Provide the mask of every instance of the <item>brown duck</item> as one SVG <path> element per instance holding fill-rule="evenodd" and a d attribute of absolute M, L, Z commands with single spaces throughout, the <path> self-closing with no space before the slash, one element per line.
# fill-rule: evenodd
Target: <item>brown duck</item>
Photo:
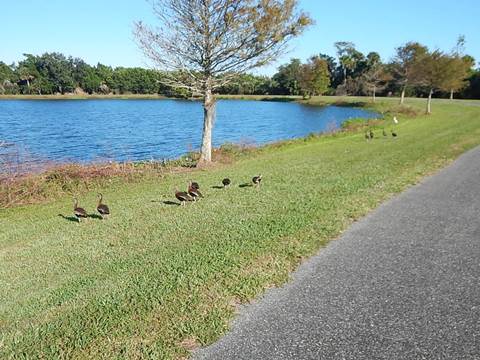
<path fill-rule="evenodd" d="M 185 205 L 185 202 L 189 201 L 193 201 L 193 199 L 187 192 L 183 192 L 181 191 L 175 190 L 175 197 L 180 201 L 181 205 Z"/>
<path fill-rule="evenodd" d="M 190 185 L 188 185 L 194 189 L 199 190 L 200 188 L 199 184 L 197 183 L 199 182 L 190 182 Z"/>
<path fill-rule="evenodd" d="M 194 185 L 195 183 L 190 182 L 188 185 L 188 189 L 187 191 L 188 193 L 193 199 L 195 201 L 199 198 L 203 198 L 203 196 L 199 190 L 199 188 Z"/>
<path fill-rule="evenodd" d="M 78 201 L 75 197 L 74 202 L 74 209 L 73 209 L 75 217 L 76 217 L 79 223 L 80 223 L 82 218 L 87 218 L 88 216 L 88 215 L 85 209 L 81 207 L 78 206 Z"/>
<path fill-rule="evenodd" d="M 107 216 L 110 215 L 110 211 L 108 206 L 107 205 L 102 203 L 103 197 L 104 196 L 100 193 L 98 194 L 99 198 L 98 204 L 96 209 L 100 214 L 102 218 L 102 219 Z"/>

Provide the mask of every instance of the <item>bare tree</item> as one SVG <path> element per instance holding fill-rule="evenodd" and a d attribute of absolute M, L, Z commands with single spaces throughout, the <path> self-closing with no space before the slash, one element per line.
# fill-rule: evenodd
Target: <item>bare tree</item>
<path fill-rule="evenodd" d="M 379 60 L 370 65 L 368 70 L 362 75 L 361 80 L 362 84 L 372 95 L 372 101 L 376 103 L 376 92 L 384 90 L 388 82 L 391 78 L 390 74 L 385 70 L 385 65 Z"/>
<path fill-rule="evenodd" d="M 215 115 L 215 91 L 233 80 L 236 74 L 270 63 L 286 50 L 286 44 L 292 38 L 299 35 L 311 22 L 310 18 L 298 9 L 297 0 L 152 0 L 154 12 L 158 20 L 158 27 L 153 28 L 140 22 L 136 23 L 134 32 L 140 47 L 159 69 L 165 71 L 164 83 L 173 87 L 186 89 L 203 97 L 204 119 L 200 160 L 199 165 L 210 162 L 212 149 L 212 131 Z"/>

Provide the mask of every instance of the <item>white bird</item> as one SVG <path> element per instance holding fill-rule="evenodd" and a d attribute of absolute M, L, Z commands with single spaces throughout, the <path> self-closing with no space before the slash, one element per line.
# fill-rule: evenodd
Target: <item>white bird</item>
<path fill-rule="evenodd" d="M 395 115 L 393 118 L 393 122 L 396 124 L 398 124 L 398 121 Z"/>

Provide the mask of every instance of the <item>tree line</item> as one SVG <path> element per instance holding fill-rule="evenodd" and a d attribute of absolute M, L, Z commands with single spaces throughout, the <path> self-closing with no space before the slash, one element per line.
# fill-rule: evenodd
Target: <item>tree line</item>
<path fill-rule="evenodd" d="M 460 37 L 455 48 L 448 52 L 444 52 L 437 49 L 432 50 L 417 42 L 409 42 L 396 49 L 394 58 L 384 63 L 377 52 L 361 53 L 352 42 L 337 42 L 335 46 L 337 50 L 336 58 L 322 53 L 311 57 L 304 63 L 298 59 L 293 59 L 289 62 L 280 66 L 273 76 L 261 76 L 249 74 L 232 74 L 236 79 L 218 88 L 216 92 L 222 94 L 255 95 L 301 95 L 305 97 L 324 94 L 339 95 L 400 96 L 402 103 L 405 96 L 428 97 L 443 97 L 480 98 L 480 69 L 475 69 L 475 59 L 464 52 L 464 38 Z M 112 67 L 99 63 L 93 66 L 78 58 L 68 57 L 60 53 L 47 53 L 40 55 L 25 54 L 24 59 L 16 64 L 8 65 L 0 61 L 0 94 L 56 94 L 77 93 L 100 94 L 158 94 L 177 97 L 189 97 L 193 95 L 191 91 L 166 85 L 162 78 L 167 75 L 160 71 L 135 67 Z"/>
<path fill-rule="evenodd" d="M 55 52 L 41 55 L 24 54 L 24 59 L 16 64 L 7 65 L 0 60 L 0 94 L 17 94 L 40 95 L 80 93 L 97 94 L 162 94 L 168 96 L 180 96 L 184 95 L 181 90 L 176 90 L 164 85 L 160 80 L 162 73 L 152 69 L 119 67 L 114 68 L 100 63 L 94 66 L 88 64 L 83 60 L 79 58 L 68 57 L 63 54 Z"/>

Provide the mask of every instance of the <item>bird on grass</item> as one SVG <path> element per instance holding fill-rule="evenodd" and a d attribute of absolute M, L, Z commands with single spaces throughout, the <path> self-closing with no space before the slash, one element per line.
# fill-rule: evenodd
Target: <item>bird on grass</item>
<path fill-rule="evenodd" d="M 393 118 L 393 120 L 394 124 L 398 124 L 398 121 L 395 115 Z"/>
<path fill-rule="evenodd" d="M 384 128 L 382 132 L 382 133 L 384 137 L 387 137 L 388 134 L 387 133 Z"/>
<path fill-rule="evenodd" d="M 374 134 L 373 130 L 370 129 L 369 133 L 370 137 L 370 139 L 373 139 L 374 138 Z"/>
<path fill-rule="evenodd" d="M 197 183 L 199 182 L 194 182 L 190 181 L 189 187 L 193 188 L 194 189 L 199 190 L 200 188 L 199 184 Z"/>
<path fill-rule="evenodd" d="M 222 181 L 223 186 L 224 188 L 229 186 L 231 184 L 231 180 L 228 178 L 224 178 Z"/>
<path fill-rule="evenodd" d="M 79 223 L 80 223 L 82 218 L 87 218 L 88 216 L 88 215 L 85 209 L 81 207 L 78 206 L 78 201 L 75 197 L 74 202 L 74 209 L 73 209 L 75 217 L 76 217 Z"/>
<path fill-rule="evenodd" d="M 187 189 L 188 195 L 190 195 L 193 199 L 193 201 L 196 201 L 198 197 L 199 198 L 203 198 L 203 196 L 199 190 L 198 184 L 195 183 L 189 182 L 188 187 L 188 191 Z M 197 185 L 195 187 L 194 183 L 195 184 Z"/>
<path fill-rule="evenodd" d="M 396 138 L 397 137 L 397 133 L 392 130 L 391 131 L 392 137 Z"/>
<path fill-rule="evenodd" d="M 368 142 L 370 139 L 370 135 L 367 130 L 365 133 L 365 138 Z"/>
<path fill-rule="evenodd" d="M 253 184 L 258 187 L 260 186 L 262 179 L 262 175 L 260 174 L 258 175 L 253 177 L 252 180 Z"/>
<path fill-rule="evenodd" d="M 102 203 L 103 197 L 103 196 L 100 192 L 98 195 L 99 199 L 98 203 L 97 208 L 96 208 L 102 218 L 103 219 L 107 217 L 110 213 L 109 207 L 105 204 Z"/>
<path fill-rule="evenodd" d="M 175 193 L 175 197 L 180 201 L 181 205 L 186 205 L 184 204 L 188 201 L 193 201 L 193 198 L 186 192 L 184 192 L 178 191 L 176 188 Z"/>

